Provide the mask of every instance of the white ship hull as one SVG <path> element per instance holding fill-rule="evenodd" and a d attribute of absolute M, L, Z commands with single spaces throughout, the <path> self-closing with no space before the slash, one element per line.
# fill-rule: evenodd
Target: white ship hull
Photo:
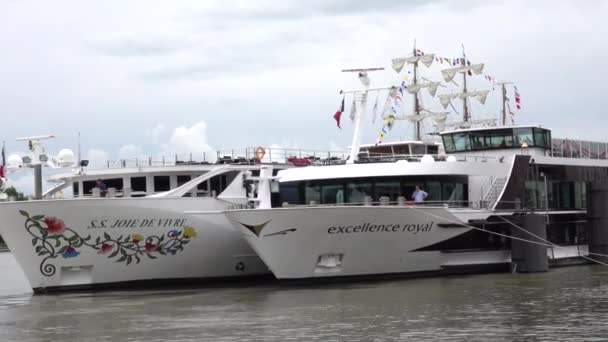
<path fill-rule="evenodd" d="M 510 261 L 510 252 L 505 250 L 468 253 L 443 253 L 439 251 L 415 251 L 462 234 L 472 229 L 461 225 L 464 217 L 480 218 L 488 215 L 489 211 L 481 210 L 409 207 L 336 206 L 332 207 L 305 207 L 230 211 L 226 213 L 235 228 L 240 229 L 250 244 L 278 279 L 296 279 L 326 277 L 359 276 L 386 274 L 429 272 L 438 272 L 453 266 L 505 264 Z"/>
<path fill-rule="evenodd" d="M 0 204 L 0 233 L 23 270 L 32 287 L 36 291 L 137 282 L 141 284 L 192 279 L 236 277 L 269 274 L 268 269 L 243 239 L 241 233 L 231 227 L 224 215 L 196 215 L 189 215 L 188 211 L 207 210 L 224 210 L 229 203 L 211 198 L 129 198 L 57 200 L 49 201 L 13 202 Z"/>

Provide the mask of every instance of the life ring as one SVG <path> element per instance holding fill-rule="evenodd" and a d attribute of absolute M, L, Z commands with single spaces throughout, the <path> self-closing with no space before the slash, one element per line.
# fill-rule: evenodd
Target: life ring
<path fill-rule="evenodd" d="M 265 154 L 265 149 L 261 146 L 257 146 L 255 150 L 255 156 L 256 160 L 260 161 L 264 158 Z"/>

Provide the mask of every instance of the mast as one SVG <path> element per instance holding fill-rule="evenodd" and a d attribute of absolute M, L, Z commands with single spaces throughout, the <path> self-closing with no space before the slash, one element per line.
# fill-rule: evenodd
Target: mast
<path fill-rule="evenodd" d="M 502 102 L 502 126 L 505 126 L 506 124 L 506 88 L 505 83 L 503 83 L 501 84 Z"/>
<path fill-rule="evenodd" d="M 470 114 L 467 102 L 466 96 L 463 100 L 463 121 L 467 123 L 470 119 Z M 467 72 L 463 72 L 463 93 L 467 93 Z M 462 61 L 462 65 L 465 66 L 467 65 L 466 56 L 465 52 L 464 45 L 462 45 L 462 54 L 463 56 Z"/>
<path fill-rule="evenodd" d="M 511 84 L 511 82 L 502 81 L 502 82 L 497 83 L 501 85 L 501 98 L 502 106 L 501 104 L 502 119 L 501 117 L 502 126 L 506 126 L 507 118 L 507 104 L 509 100 L 507 96 L 507 92 L 506 87 L 507 84 Z"/>
<path fill-rule="evenodd" d="M 354 129 L 350 155 L 347 164 L 352 164 L 357 160 L 360 149 L 361 139 L 361 124 L 363 113 L 366 107 L 368 90 L 370 90 L 370 80 L 367 72 L 384 70 L 384 67 L 374 67 L 376 68 L 348 69 L 342 70 L 342 72 L 354 72 L 358 74 L 358 78 L 363 87 L 362 89 L 345 91 L 341 93 L 353 93 L 355 109 L 355 117 L 354 121 L 355 125 Z M 388 89 L 386 88 L 376 88 L 372 90 L 384 89 Z"/>
<path fill-rule="evenodd" d="M 415 133 L 414 131 L 414 136 L 416 140 L 421 140 L 421 123 L 418 119 L 415 123 L 414 127 Z M 416 116 L 420 115 L 420 105 L 418 96 L 418 92 L 414 92 L 414 113 Z M 414 86 L 418 84 L 417 76 L 418 62 L 417 60 L 413 65 L 413 84 Z M 414 41 L 413 52 L 413 56 L 417 56 L 416 41 Z"/>

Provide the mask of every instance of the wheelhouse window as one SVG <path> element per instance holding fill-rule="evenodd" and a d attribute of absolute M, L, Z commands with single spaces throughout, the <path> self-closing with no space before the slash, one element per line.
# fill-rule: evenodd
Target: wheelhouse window
<path fill-rule="evenodd" d="M 524 127 L 520 128 L 501 128 L 482 130 L 475 130 L 441 134 L 446 153 L 453 153 L 494 149 L 515 148 L 521 148 L 524 141 L 530 147 L 538 147 L 547 149 L 551 149 L 551 136 L 550 131 L 537 127 Z"/>

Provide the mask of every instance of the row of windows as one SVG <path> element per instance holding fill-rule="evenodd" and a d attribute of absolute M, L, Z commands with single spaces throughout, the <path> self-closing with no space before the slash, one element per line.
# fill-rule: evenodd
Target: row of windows
<path fill-rule="evenodd" d="M 524 141 L 530 147 L 538 147 L 551 149 L 551 138 L 550 131 L 545 129 L 534 127 L 527 128 L 513 128 L 485 130 L 450 133 L 442 135 L 444 145 L 446 153 L 506 148 L 521 148 Z"/>
<path fill-rule="evenodd" d="M 147 178 L 144 176 L 130 177 L 130 188 L 134 196 L 144 196 L 148 191 L 148 186 L 150 186 L 150 190 L 154 192 L 162 192 L 171 190 L 171 176 L 168 175 L 152 176 L 152 184 L 147 185 Z M 196 188 L 197 195 L 203 195 L 209 193 L 209 188 L 217 194 L 221 193 L 232 181 L 236 175 L 232 172 L 216 176 L 206 181 L 199 183 Z M 117 192 L 121 192 L 124 188 L 124 178 L 111 178 L 109 179 L 102 179 L 107 188 L 114 188 Z M 97 184 L 96 180 L 82 181 L 82 194 L 87 195 L 91 195 L 93 190 Z M 192 175 L 176 175 L 177 187 L 178 187 L 188 182 L 192 179 Z M 73 193 L 75 197 L 80 195 L 79 182 L 73 183 Z"/>
<path fill-rule="evenodd" d="M 379 201 L 381 197 L 388 197 L 390 201 L 396 201 L 401 195 L 410 201 L 417 185 L 429 194 L 425 201 L 455 202 L 461 204 L 467 202 L 468 192 L 466 177 L 450 176 L 447 177 L 427 177 L 423 178 L 417 177 L 391 177 L 327 180 L 315 182 L 311 181 L 301 182 L 286 182 L 280 184 L 280 203 L 299 204 L 308 204 L 312 202 L 323 204 L 338 204 L 347 203 L 358 204 L 363 203 L 366 196 L 371 197 L 373 201 Z"/>
<path fill-rule="evenodd" d="M 582 209 L 586 208 L 586 183 L 581 181 L 577 182 L 569 181 L 554 181 L 548 180 L 545 185 L 544 179 L 540 181 L 526 181 L 524 202 L 527 208 L 534 209 Z"/>

